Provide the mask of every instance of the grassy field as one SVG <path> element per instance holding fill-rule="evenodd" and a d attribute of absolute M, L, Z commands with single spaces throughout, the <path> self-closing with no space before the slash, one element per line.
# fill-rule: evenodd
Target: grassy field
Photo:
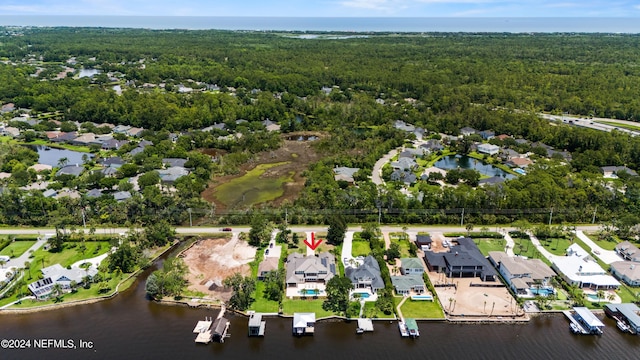
<path fill-rule="evenodd" d="M 597 233 L 585 233 L 591 240 L 603 249 L 608 250 L 614 250 L 616 245 L 620 242 L 618 238 L 614 238 L 612 241 L 604 240 L 599 239 Z"/>
<path fill-rule="evenodd" d="M 548 259 L 545 258 L 536 248 L 529 239 L 514 238 L 514 243 L 515 245 L 513 250 L 515 255 L 517 255 L 529 258 L 534 258 L 541 259 L 546 265 L 552 266 Z"/>
<path fill-rule="evenodd" d="M 262 175 L 270 168 L 286 164 L 288 162 L 279 162 L 281 163 L 260 164 L 242 176 L 220 185 L 216 187 L 214 195 L 216 199 L 228 206 L 240 205 L 253 205 L 277 199 L 284 194 L 284 184 L 293 181 L 293 172 L 277 178 L 263 178 Z"/>
<path fill-rule="evenodd" d="M 274 301 L 264 298 L 263 293 L 265 286 L 264 282 L 260 281 L 256 281 L 256 289 L 254 293 L 254 298 L 255 300 L 250 307 L 250 310 L 253 310 L 257 312 L 268 313 L 277 313 L 279 309 L 278 302 Z"/>
<path fill-rule="evenodd" d="M 21 255 L 35 243 L 35 241 L 13 241 L 13 242 L 1 251 L 0 250 L 0 255 L 5 255 L 13 257 L 18 257 Z"/>
<path fill-rule="evenodd" d="M 414 301 L 410 299 L 407 299 L 402 306 L 400 310 L 405 318 L 444 318 L 444 314 L 441 307 L 437 301 Z M 395 307 L 402 301 L 403 297 L 394 297 L 394 301 Z"/>
<path fill-rule="evenodd" d="M 42 266 L 43 260 L 44 258 L 44 267 L 58 263 L 65 267 L 66 267 L 80 260 L 92 258 L 106 253 L 110 248 L 109 242 L 89 242 L 85 242 L 86 249 L 83 253 L 80 248 L 81 244 L 76 242 L 72 243 L 65 243 L 65 247 L 63 251 L 56 253 L 52 253 L 41 248 L 35 251 L 31 263 L 33 264 L 32 271 L 37 269 L 34 268 L 39 266 L 38 271 Z"/>
<path fill-rule="evenodd" d="M 550 238 L 546 239 L 540 239 L 540 242 L 546 250 L 550 252 L 555 255 L 562 256 L 566 254 L 566 249 L 572 244 L 571 239 L 561 238 Z"/>
<path fill-rule="evenodd" d="M 353 241 L 352 246 L 352 256 L 356 257 L 359 256 L 367 256 L 371 254 L 371 250 L 370 243 L 364 240 L 359 240 L 361 241 Z"/>
<path fill-rule="evenodd" d="M 411 257 L 412 257 L 409 252 L 410 245 L 409 241 L 402 238 L 403 234 L 401 233 L 395 233 L 399 235 L 397 236 L 391 236 L 391 233 L 390 236 L 390 240 L 392 244 L 395 243 L 399 245 L 400 249 L 400 258 Z"/>
<path fill-rule="evenodd" d="M 479 249 L 484 256 L 487 256 L 490 251 L 505 251 L 506 240 L 500 239 L 478 238 L 480 239 L 474 239 L 474 241 L 477 245 Z"/>
<path fill-rule="evenodd" d="M 319 318 L 334 315 L 334 313 L 327 311 L 323 310 L 322 307 L 323 299 L 309 300 L 299 300 L 283 299 L 283 313 L 286 315 L 292 315 L 297 312 L 312 312 L 316 314 L 316 318 Z"/>

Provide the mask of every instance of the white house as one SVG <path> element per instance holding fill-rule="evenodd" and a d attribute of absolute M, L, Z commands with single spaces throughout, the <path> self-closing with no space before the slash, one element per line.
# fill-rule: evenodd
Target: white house
<path fill-rule="evenodd" d="M 552 257 L 552 268 L 558 272 L 570 286 L 574 284 L 582 288 L 603 289 L 619 288 L 620 283 L 603 269 L 598 264 L 594 259 L 590 257 L 588 253 L 577 244 L 573 243 L 567 250 L 567 256 Z"/>
<path fill-rule="evenodd" d="M 497 154 L 500 150 L 500 149 L 501 148 L 496 145 L 484 143 L 479 145 L 478 144 L 477 149 L 478 153 L 493 155 Z"/>
<path fill-rule="evenodd" d="M 96 268 L 92 266 L 86 269 L 80 268 L 75 268 L 69 269 L 63 268 L 59 263 L 51 266 L 40 269 L 44 278 L 28 285 L 29 290 L 39 299 L 45 299 L 51 294 L 55 285 L 58 283 L 63 291 L 67 291 L 71 290 L 71 283 L 74 282 L 78 284 L 82 284 L 83 280 L 86 276 L 92 278 L 99 272 Z"/>

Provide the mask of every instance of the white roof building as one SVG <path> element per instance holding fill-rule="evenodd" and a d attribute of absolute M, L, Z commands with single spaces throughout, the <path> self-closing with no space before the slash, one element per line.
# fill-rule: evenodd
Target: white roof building
<path fill-rule="evenodd" d="M 574 243 L 567 250 L 567 256 L 552 257 L 552 266 L 570 285 L 574 284 L 584 288 L 602 289 L 617 288 L 621 285 L 616 279 L 599 266 L 597 262 L 583 249 L 579 245 Z"/>

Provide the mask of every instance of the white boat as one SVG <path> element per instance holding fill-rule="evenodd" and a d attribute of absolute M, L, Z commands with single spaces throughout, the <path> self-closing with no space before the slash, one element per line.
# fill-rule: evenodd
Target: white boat
<path fill-rule="evenodd" d="M 572 333 L 577 334 L 581 333 L 581 331 L 577 325 L 575 323 L 571 322 L 570 325 L 570 329 Z"/>
<path fill-rule="evenodd" d="M 408 337 L 409 335 L 409 333 L 406 326 L 404 322 L 400 321 L 398 323 L 398 327 L 402 337 Z"/>
<path fill-rule="evenodd" d="M 617 326 L 621 331 L 626 332 L 630 332 L 630 327 L 622 321 L 618 320 L 617 322 Z"/>

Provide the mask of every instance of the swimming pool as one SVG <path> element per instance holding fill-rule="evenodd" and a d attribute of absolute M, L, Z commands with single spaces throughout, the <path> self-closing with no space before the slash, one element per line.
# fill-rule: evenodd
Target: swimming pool
<path fill-rule="evenodd" d="M 553 289 L 543 288 L 529 288 L 530 292 L 535 295 L 548 296 L 550 296 L 554 294 Z"/>
<path fill-rule="evenodd" d="M 599 302 L 604 300 L 604 298 L 597 298 L 599 297 L 595 294 L 586 294 L 586 297 L 590 300 L 595 302 Z"/>
<path fill-rule="evenodd" d="M 353 293 L 353 297 L 359 296 L 361 298 L 365 298 L 365 299 L 370 297 L 370 294 L 365 292 L 355 292 L 357 293 Z"/>
<path fill-rule="evenodd" d="M 320 290 L 314 289 L 304 289 L 300 291 L 303 295 L 316 295 L 320 293 Z"/>
<path fill-rule="evenodd" d="M 412 298 L 410 299 L 415 300 L 425 300 L 432 301 L 433 299 L 434 298 L 430 295 L 414 295 L 410 297 Z"/>

